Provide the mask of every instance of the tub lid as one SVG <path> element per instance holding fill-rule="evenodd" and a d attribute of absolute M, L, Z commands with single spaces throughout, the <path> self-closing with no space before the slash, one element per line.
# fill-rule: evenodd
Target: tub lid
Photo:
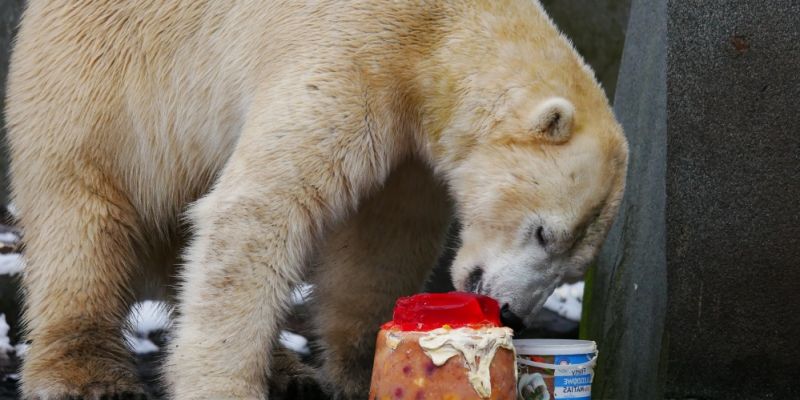
<path fill-rule="evenodd" d="M 512 341 L 518 355 L 564 355 L 587 354 L 595 353 L 597 349 L 595 341 L 581 340 L 559 339 L 517 339 Z"/>

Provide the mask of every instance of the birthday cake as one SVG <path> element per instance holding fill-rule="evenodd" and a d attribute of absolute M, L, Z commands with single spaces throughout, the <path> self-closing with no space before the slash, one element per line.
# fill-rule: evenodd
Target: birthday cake
<path fill-rule="evenodd" d="M 489 297 L 467 293 L 453 292 L 449 293 L 423 294 L 399 299 L 396 304 L 393 320 L 383 325 L 378 335 L 369 400 L 393 399 L 429 400 L 514 399 L 516 386 L 516 366 L 511 329 L 500 326 L 498 303 Z"/>

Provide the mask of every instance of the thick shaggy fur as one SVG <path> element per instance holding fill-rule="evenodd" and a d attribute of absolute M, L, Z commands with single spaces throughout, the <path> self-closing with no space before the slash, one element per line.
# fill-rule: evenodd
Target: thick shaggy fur
<path fill-rule="evenodd" d="M 522 318 L 536 311 L 559 279 L 581 272 L 603 239 L 623 193 L 627 144 L 593 75 L 535 2 L 530 0 L 418 1 L 228 1 L 182 0 L 96 1 L 31 0 L 23 19 L 11 66 L 7 115 L 12 159 L 13 190 L 25 231 L 27 322 L 32 345 L 22 371 L 22 393 L 28 398 L 96 397 L 140 390 L 119 330 L 141 277 L 168 276 L 182 238 L 189 239 L 183 254 L 175 337 L 164 374 L 174 399 L 264 398 L 271 351 L 294 284 L 307 276 L 317 282 L 318 326 L 326 354 L 321 378 L 338 394 L 355 397 L 365 394 L 372 346 L 377 325 L 388 316 L 394 297 L 418 290 L 438 255 L 452 205 L 464 225 L 463 244 L 452 269 L 455 287 L 492 294 Z"/>

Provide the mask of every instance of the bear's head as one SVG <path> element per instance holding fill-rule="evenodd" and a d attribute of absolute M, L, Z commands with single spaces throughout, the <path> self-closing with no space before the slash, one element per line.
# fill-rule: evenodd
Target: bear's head
<path fill-rule="evenodd" d="M 505 320 L 510 324 L 527 325 L 559 282 L 581 275 L 600 247 L 620 204 L 625 182 L 627 147 L 620 128 L 610 115 L 594 120 L 605 113 L 583 114 L 565 97 L 547 97 L 525 107 L 530 114 L 503 119 L 484 137 L 478 140 L 447 175 L 462 227 L 461 235 L 462 243 L 452 267 L 452 280 L 457 289 L 490 295 L 501 303 Z"/>
<path fill-rule="evenodd" d="M 424 97 L 423 126 L 426 138 L 422 151 L 449 187 L 462 226 L 461 245 L 450 271 L 455 288 L 489 295 L 500 301 L 506 321 L 527 326 L 559 282 L 580 276 L 600 248 L 620 204 L 625 184 L 628 150 L 626 139 L 595 76 L 568 42 L 555 28 L 535 1 L 505 1 L 504 8 L 489 2 L 477 2 L 485 9 L 464 11 L 465 19 L 454 23 L 451 31 L 424 66 L 418 82 Z"/>

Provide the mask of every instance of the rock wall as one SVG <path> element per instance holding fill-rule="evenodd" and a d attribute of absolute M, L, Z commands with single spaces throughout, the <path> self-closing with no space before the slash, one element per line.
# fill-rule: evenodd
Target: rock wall
<path fill-rule="evenodd" d="M 760 399 L 797 397 L 797 379 L 800 375 L 800 311 L 800 111 L 800 3 L 796 0 L 746 1 L 669 0 L 668 5 L 669 38 L 667 72 L 668 101 L 667 200 L 667 251 L 669 299 L 666 327 L 668 339 L 666 392 L 669 397 Z"/>
<path fill-rule="evenodd" d="M 592 278 L 593 285 L 591 299 L 587 299 L 588 313 L 582 336 L 597 341 L 600 351 L 592 395 L 598 399 L 656 399 L 661 397 L 663 370 L 660 363 L 667 298 L 667 268 L 665 252 L 665 189 L 667 137 L 666 108 L 666 5 L 661 0 L 633 0 L 614 105 L 615 112 L 624 129 L 630 145 L 629 167 L 625 197 L 618 216 L 598 259 Z"/>
<path fill-rule="evenodd" d="M 615 91 L 625 37 L 630 8 L 631 0 L 541 0 L 542 4 L 558 26 L 572 41 L 578 51 L 592 67 L 609 97 L 613 99 Z"/>
<path fill-rule="evenodd" d="M 796 398 L 796 379 L 800 374 L 800 348 L 794 344 L 800 333 L 800 267 L 800 115 L 795 104 L 800 92 L 800 3 L 793 0 L 762 2 L 738 0 L 707 2 L 698 0 L 634 0 L 614 107 L 631 143 L 631 160 L 626 195 L 619 217 L 598 260 L 587 336 L 598 340 L 601 351 L 593 397 L 603 399 L 761 399 Z"/>

